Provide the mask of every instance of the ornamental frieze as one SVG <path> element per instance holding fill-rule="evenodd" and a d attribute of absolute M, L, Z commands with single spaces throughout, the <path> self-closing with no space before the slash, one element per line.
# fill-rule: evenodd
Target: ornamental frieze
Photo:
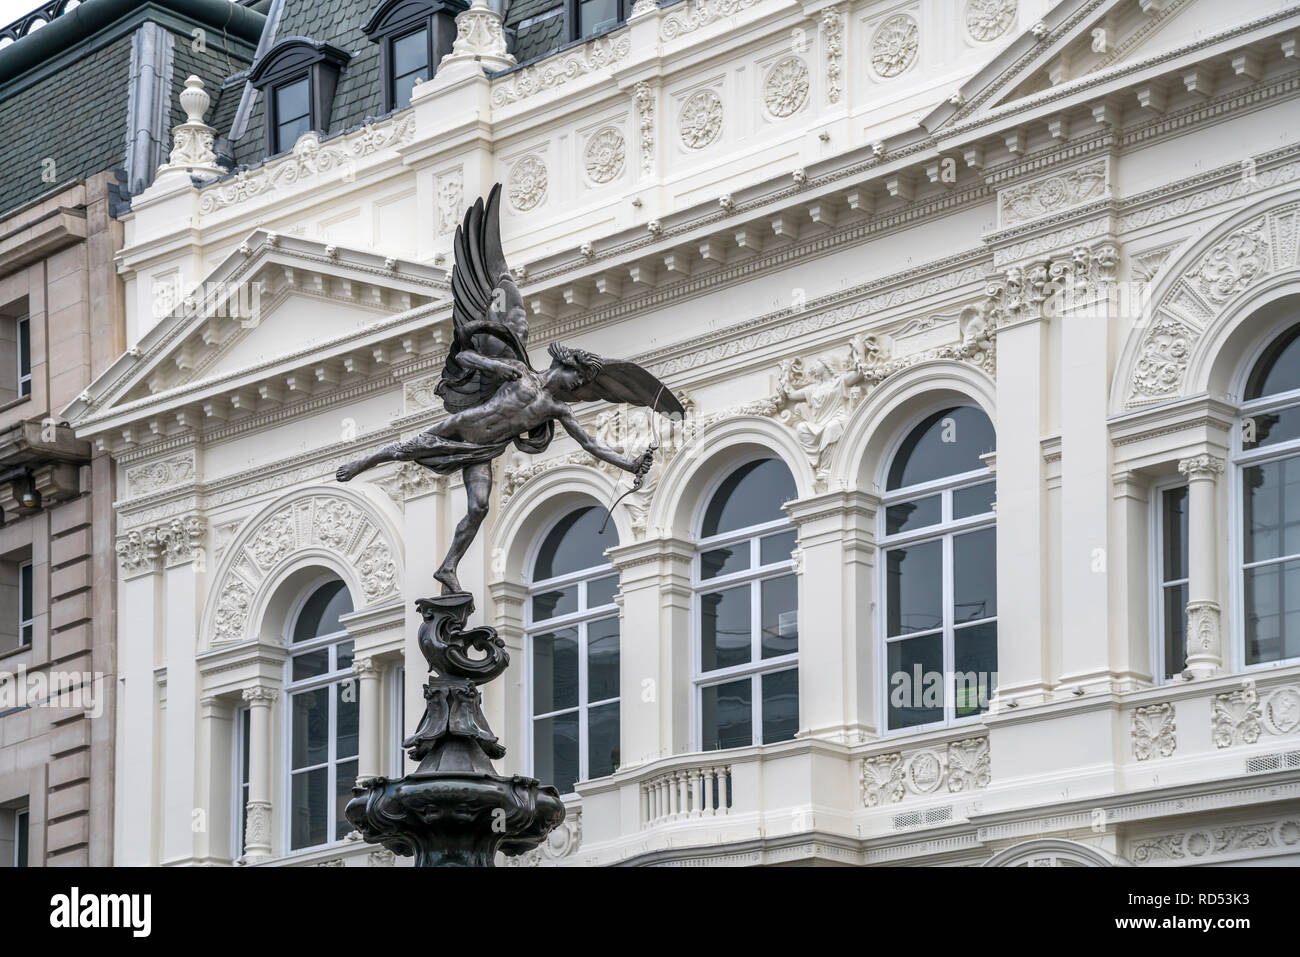
<path fill-rule="evenodd" d="M 496 107 L 518 102 L 546 90 L 558 88 L 572 80 L 612 66 L 628 56 L 631 46 L 630 36 L 625 32 L 619 36 L 592 40 L 573 52 L 548 58 L 544 63 L 514 71 L 493 84 L 492 101 Z"/>
<path fill-rule="evenodd" d="M 1176 749 L 1176 717 L 1174 705 L 1168 701 L 1157 704 L 1135 708 L 1132 714 L 1131 738 L 1134 756 L 1139 761 L 1170 757 Z"/>
<path fill-rule="evenodd" d="M 127 498 L 148 494 L 193 482 L 196 478 L 195 453 L 192 449 L 177 455 L 127 468 L 125 474 Z"/>
<path fill-rule="evenodd" d="M 1134 841 L 1128 850 L 1127 858 L 1138 865 L 1160 865 L 1198 861 L 1232 854 L 1236 852 L 1252 852 L 1300 848 L 1300 819 L 1290 817 L 1261 822 L 1181 831 Z"/>
<path fill-rule="evenodd" d="M 720 19 L 729 17 L 756 4 L 760 0 L 689 0 L 684 13 L 674 13 L 666 17 L 660 29 L 660 40 L 667 41 L 702 28 Z"/>
<path fill-rule="evenodd" d="M 154 526 L 138 528 L 119 537 L 114 544 L 121 572 L 126 577 L 160 571 L 166 566 L 195 562 L 201 570 L 204 555 L 203 544 L 207 529 L 206 522 L 197 516 L 191 515 L 186 517 L 173 519 Z"/>
<path fill-rule="evenodd" d="M 1222 749 L 1240 745 L 1256 744 L 1265 735 L 1286 735 L 1300 731 L 1300 687 L 1289 685 L 1259 693 L 1253 681 L 1246 681 L 1240 689 L 1215 695 L 1212 700 L 1211 722 L 1213 739 L 1217 748 Z"/>
<path fill-rule="evenodd" d="M 909 797 L 923 797 L 943 791 L 951 793 L 966 792 L 987 788 L 992 777 L 988 736 L 979 736 L 932 747 L 923 747 L 910 751 L 898 751 L 864 758 L 862 763 L 861 790 L 863 806 L 871 808 L 902 802 Z"/>
<path fill-rule="evenodd" d="M 1000 225 L 1005 227 L 1061 212 L 1107 196 L 1109 192 L 1107 160 L 1099 159 L 1074 168 L 1003 188 L 998 193 Z"/>

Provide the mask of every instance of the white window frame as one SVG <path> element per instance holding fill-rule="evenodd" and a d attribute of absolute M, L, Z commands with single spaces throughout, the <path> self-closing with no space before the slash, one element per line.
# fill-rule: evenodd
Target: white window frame
<path fill-rule="evenodd" d="M 31 647 L 34 640 L 34 623 L 35 607 L 34 596 L 32 603 L 32 618 L 22 618 L 22 608 L 29 588 L 34 592 L 34 568 L 31 559 L 18 563 L 17 573 L 18 593 L 18 639 L 17 648 Z M 24 577 L 25 572 L 32 580 L 30 585 L 26 583 Z M 30 634 L 24 635 L 30 628 Z"/>
<path fill-rule="evenodd" d="M 525 733 L 525 765 L 530 775 L 536 777 L 536 748 L 535 729 L 536 721 L 577 711 L 579 727 L 579 772 L 576 782 L 589 781 L 589 747 L 588 716 L 591 708 L 614 704 L 619 706 L 620 739 L 622 730 L 621 693 L 614 697 L 592 701 L 588 700 L 588 624 L 616 617 L 619 631 L 620 673 L 622 666 L 622 612 L 618 601 L 621 585 L 618 572 L 609 562 L 546 579 L 533 580 L 531 576 L 545 540 L 556 526 L 581 506 L 575 506 L 559 515 L 538 535 L 527 557 L 527 594 L 524 613 L 525 677 L 524 709 Z M 535 636 L 574 626 L 578 633 L 578 705 L 534 715 L 534 642 Z M 577 584 L 577 612 L 537 621 L 533 617 L 533 599 L 536 594 Z M 617 582 L 612 600 L 605 605 L 588 607 L 587 588 L 589 582 L 615 576 Z M 611 539 L 611 548 L 618 543 Z"/>
<path fill-rule="evenodd" d="M 1180 488 L 1188 488 L 1187 480 L 1180 478 L 1171 478 L 1152 485 L 1149 492 L 1150 525 L 1152 532 L 1149 547 L 1149 578 L 1153 586 L 1150 591 L 1149 611 L 1151 624 L 1151 662 L 1153 683 L 1157 685 L 1171 684 L 1181 680 L 1178 676 L 1166 678 L 1164 649 L 1165 631 L 1165 591 L 1170 587 L 1189 584 L 1188 578 L 1164 580 L 1163 560 L 1165 533 L 1163 505 L 1164 493 Z M 1183 613 L 1185 620 L 1186 614 L 1185 607 Z"/>
<path fill-rule="evenodd" d="M 794 548 L 798 548 L 797 528 L 787 517 L 704 538 L 699 536 L 705 513 L 723 484 L 738 470 L 756 461 L 772 459 L 786 465 L 778 455 L 751 455 L 731 463 L 713 478 L 702 496 L 692 523 L 695 534 L 695 548 L 691 566 L 691 669 L 692 687 L 691 704 L 692 748 L 699 752 L 707 752 L 703 740 L 703 694 L 705 689 L 749 677 L 751 684 L 751 746 L 762 746 L 762 679 L 763 675 L 798 669 L 799 651 L 766 659 L 761 657 L 761 584 L 763 580 L 794 575 L 796 591 L 796 630 L 799 626 L 798 599 L 801 574 L 796 571 L 793 554 L 785 561 L 761 565 L 760 539 L 773 534 L 792 531 L 797 534 Z M 751 650 L 749 663 L 704 672 L 701 667 L 703 642 L 702 615 L 702 595 L 748 584 L 750 591 Z M 748 569 L 707 579 L 701 577 L 703 553 L 743 541 L 749 541 L 750 563 Z"/>
<path fill-rule="evenodd" d="M 18 317 L 15 326 L 15 380 L 18 399 L 31 396 L 31 336 L 30 315 L 23 315 Z M 23 374 L 23 347 L 25 341 L 26 347 L 28 372 Z"/>
<path fill-rule="evenodd" d="M 955 640 L 957 628 L 953 613 L 954 583 L 953 540 L 956 535 L 990 528 L 997 532 L 996 510 L 992 510 L 956 520 L 952 519 L 952 496 L 955 491 L 994 482 L 994 497 L 997 493 L 995 474 L 984 467 L 883 493 L 877 508 L 875 588 L 878 598 L 875 611 L 876 651 L 882 683 L 877 706 L 877 720 L 881 737 L 891 737 L 977 723 L 982 720 L 984 711 L 963 717 L 955 717 Z M 942 591 L 942 620 L 939 628 L 907 633 L 893 638 L 888 637 L 888 565 L 886 554 L 892 548 L 922 544 L 936 540 L 941 542 Z M 889 728 L 889 697 L 892 689 L 888 669 L 888 653 L 890 644 L 937 633 L 942 635 L 944 676 L 944 718 L 938 721 L 898 728 Z M 890 505 L 935 495 L 940 494 L 940 517 L 938 522 L 918 529 L 887 535 L 887 510 Z M 969 407 L 987 415 L 978 405 L 945 403 L 927 408 L 899 429 L 882 458 L 883 466 L 877 487 L 883 489 L 887 486 L 889 470 L 907 438 L 926 418 L 943 409 Z M 963 629 L 992 621 L 997 627 L 1001 616 L 994 616 L 960 623 Z"/>
<path fill-rule="evenodd" d="M 1243 448 L 1244 419 L 1283 407 L 1300 406 L 1300 388 L 1248 401 L 1240 401 L 1232 432 L 1229 469 L 1229 532 L 1231 539 L 1232 571 L 1228 598 L 1234 611 L 1230 628 L 1231 646 L 1225 655 L 1225 668 L 1242 672 L 1266 671 L 1300 663 L 1300 656 L 1250 664 L 1246 662 L 1245 631 L 1246 604 L 1244 546 L 1246 530 L 1243 523 L 1244 501 L 1244 470 L 1249 467 L 1300 455 L 1300 440 L 1249 450 Z M 1297 324 L 1294 317 L 1289 317 L 1287 321 L 1273 328 L 1257 342 L 1238 372 L 1233 391 L 1234 396 L 1244 396 L 1249 376 L 1270 346 Z M 1300 559 L 1300 553 L 1252 563 L 1252 567 Z"/>
<path fill-rule="evenodd" d="M 346 838 L 328 838 L 325 842 L 297 848 L 292 847 L 292 785 L 295 774 L 305 774 L 324 766 L 328 770 L 327 799 L 327 834 L 331 833 L 337 819 L 337 721 L 338 691 L 329 695 L 329 727 L 327 757 L 325 761 L 300 769 L 292 768 L 293 695 L 325 687 L 334 687 L 346 681 L 353 682 L 360 708 L 360 682 L 350 670 L 339 671 L 334 666 L 337 660 L 337 647 L 352 640 L 345 629 L 299 643 L 293 643 L 293 632 L 307 600 L 321 587 L 334 581 L 343 581 L 344 590 L 351 592 L 346 582 L 335 574 L 323 574 L 305 587 L 295 600 L 286 619 L 283 640 L 287 653 L 284 664 L 284 703 L 281 741 L 283 758 L 281 781 L 281 838 L 285 856 L 305 853 L 345 843 Z M 323 675 L 295 682 L 291 679 L 293 658 L 302 653 L 329 648 L 331 669 Z M 358 753 L 355 759 L 359 762 L 360 740 L 358 735 Z"/>

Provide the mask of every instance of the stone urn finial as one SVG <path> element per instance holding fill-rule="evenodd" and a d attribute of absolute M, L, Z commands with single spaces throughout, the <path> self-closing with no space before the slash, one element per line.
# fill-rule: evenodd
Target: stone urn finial
<path fill-rule="evenodd" d="M 186 169 L 192 174 L 211 175 L 220 175 L 223 171 L 218 164 L 213 148 L 216 130 L 204 123 L 204 116 L 211 102 L 201 79 L 192 74 L 185 82 L 185 88 L 179 95 L 179 100 L 186 113 L 187 120 L 173 128 L 173 146 L 167 162 L 160 168 L 159 173 L 171 169 Z"/>

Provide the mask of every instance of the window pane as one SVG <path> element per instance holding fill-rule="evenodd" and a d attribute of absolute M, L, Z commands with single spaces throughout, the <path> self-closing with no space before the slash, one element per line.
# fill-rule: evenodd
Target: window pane
<path fill-rule="evenodd" d="M 407 75 L 393 78 L 393 104 L 395 109 L 404 108 L 410 105 L 414 87 L 418 83 L 429 78 L 424 71 L 417 71 Z"/>
<path fill-rule="evenodd" d="M 954 490 L 952 506 L 954 520 L 992 512 L 996 494 L 996 482 L 987 482 L 979 485 Z"/>
<path fill-rule="evenodd" d="M 535 776 L 544 784 L 553 784 L 562 795 L 571 792 L 579 774 L 579 740 L 578 713 L 576 712 L 535 720 L 534 724 Z"/>
<path fill-rule="evenodd" d="M 1242 422 L 1243 449 L 1248 450 L 1288 442 L 1300 437 L 1300 406 L 1291 406 L 1269 412 L 1256 413 L 1245 417 Z"/>
<path fill-rule="evenodd" d="M 618 9 L 617 0 L 579 0 L 579 12 L 581 36 L 591 35 L 598 26 L 610 21 L 616 21 L 618 17 Z"/>
<path fill-rule="evenodd" d="M 764 523 L 786 518 L 780 506 L 798 496 L 792 475 L 784 463 L 776 459 L 762 459 L 742 466 L 731 473 L 715 493 L 706 510 L 701 530 L 701 537 L 708 537 Z"/>
<path fill-rule="evenodd" d="M 700 559 L 701 580 L 707 580 L 712 578 L 745 570 L 750 567 L 750 542 L 747 540 L 728 547 L 713 549 L 703 552 Z"/>
<path fill-rule="evenodd" d="M 603 578 L 594 580 L 587 583 L 587 608 L 594 608 L 615 603 L 614 599 L 618 586 L 618 575 L 613 575 Z"/>
<path fill-rule="evenodd" d="M 578 611 L 578 589 L 576 584 L 559 589 L 553 589 L 533 595 L 532 616 L 534 621 L 540 621 L 572 613 Z"/>
<path fill-rule="evenodd" d="M 602 777 L 613 773 L 619 766 L 619 706 L 617 702 L 588 709 L 588 779 Z"/>
<path fill-rule="evenodd" d="M 891 535 L 935 524 L 941 520 L 941 496 L 936 495 L 925 498 L 892 504 L 886 508 L 886 534 Z"/>
<path fill-rule="evenodd" d="M 604 511 L 591 505 L 569 513 L 554 526 L 544 539 L 534 567 L 533 581 L 540 581 L 585 569 L 605 566 L 607 562 L 603 554 L 604 550 L 618 544 L 616 534 L 608 530 L 605 535 L 600 535 L 599 530 L 604 520 Z"/>
<path fill-rule="evenodd" d="M 701 670 L 705 672 L 747 663 L 751 660 L 751 648 L 750 585 L 745 585 L 701 595 Z"/>
<path fill-rule="evenodd" d="M 701 688 L 701 722 L 703 750 L 715 750 L 753 745 L 752 718 L 752 682 L 749 677 L 737 681 Z"/>
<path fill-rule="evenodd" d="M 1251 665 L 1296 657 L 1300 657 L 1300 561 L 1288 561 L 1247 569 L 1245 575 L 1245 639 L 1246 663 Z"/>
<path fill-rule="evenodd" d="M 588 623 L 587 628 L 588 672 L 588 702 L 594 702 L 618 697 L 620 688 L 619 659 L 619 620 L 615 617 Z"/>
<path fill-rule="evenodd" d="M 578 638 L 576 628 L 566 628 L 555 632 L 536 635 L 533 642 L 534 714 L 544 714 L 561 709 L 578 707 Z"/>
<path fill-rule="evenodd" d="M 33 566 L 30 562 L 20 567 L 20 585 L 21 597 L 20 620 L 29 621 L 34 618 L 33 607 Z"/>
<path fill-rule="evenodd" d="M 21 811 L 16 814 L 16 830 L 15 867 L 29 867 L 29 834 L 30 814 L 26 811 Z"/>
<path fill-rule="evenodd" d="M 299 137 L 310 130 L 310 122 L 309 117 L 304 116 L 288 122 L 279 124 L 277 128 L 276 147 L 276 153 L 288 151 L 295 145 Z"/>
<path fill-rule="evenodd" d="M 354 659 L 354 642 L 350 641 L 346 641 L 336 646 L 336 656 L 335 671 L 350 671 L 352 667 Z"/>
<path fill-rule="evenodd" d="M 352 799 L 352 789 L 356 781 L 359 771 L 358 761 L 354 759 L 338 763 L 335 782 L 335 827 L 334 840 L 342 840 L 355 829 L 346 818 L 345 813 L 347 803 Z"/>
<path fill-rule="evenodd" d="M 909 727 L 941 721 L 944 717 L 943 642 L 941 633 L 887 643 L 888 675 L 888 728 L 893 729 Z"/>
<path fill-rule="evenodd" d="M 933 629 L 942 626 L 942 544 L 939 540 L 902 548 L 891 549 L 886 552 L 887 582 L 887 635 L 892 636 Z"/>
<path fill-rule="evenodd" d="M 767 658 L 794 653 L 798 646 L 798 615 L 797 580 L 793 574 L 765 580 L 760 583 L 761 597 L 761 657 Z"/>
<path fill-rule="evenodd" d="M 240 783 L 246 786 L 250 779 L 251 741 L 251 712 L 248 708 L 240 711 L 240 720 L 242 741 L 241 756 L 241 774 Z"/>
<path fill-rule="evenodd" d="M 352 757 L 358 754 L 358 734 L 360 681 L 353 677 L 336 685 L 338 697 L 336 704 L 337 727 L 336 732 L 336 758 Z"/>
<path fill-rule="evenodd" d="M 793 739 L 798 729 L 798 673 L 796 669 L 762 675 L 762 731 L 764 744 Z"/>
<path fill-rule="evenodd" d="M 1161 571 L 1162 581 L 1174 581 L 1188 578 L 1188 562 L 1187 543 L 1188 537 L 1187 486 L 1181 486 L 1163 491 L 1161 500 L 1162 516 L 1162 562 Z"/>
<path fill-rule="evenodd" d="M 30 333 L 30 319 L 19 320 L 17 331 L 18 339 L 18 351 L 19 373 L 20 377 L 30 376 L 31 366 Z M 29 388 L 21 394 L 30 394 Z"/>
<path fill-rule="evenodd" d="M 767 565 L 790 561 L 797 542 L 795 531 L 790 531 L 767 536 L 760 540 L 760 565 Z"/>
<path fill-rule="evenodd" d="M 323 585 L 312 594 L 303 605 L 294 628 L 293 641 L 298 642 L 325 635 L 337 633 L 344 630 L 338 618 L 354 610 L 350 596 L 344 583 L 336 580 Z"/>
<path fill-rule="evenodd" d="M 1254 368 L 1248 380 L 1245 397 L 1251 399 L 1285 392 L 1300 388 L 1300 324 L 1290 329 L 1271 344 Z"/>
<path fill-rule="evenodd" d="M 301 768 L 323 763 L 327 760 L 329 727 L 328 705 L 330 688 L 326 687 L 293 695 L 291 711 L 292 733 L 292 768 Z"/>
<path fill-rule="evenodd" d="M 428 52 L 427 31 L 422 29 L 394 40 L 392 49 L 393 59 L 393 74 L 400 77 L 421 70 L 427 71 L 428 63 Z"/>
<path fill-rule="evenodd" d="M 985 711 L 996 689 L 997 683 L 997 637 L 996 622 L 988 622 L 956 629 L 954 633 L 954 698 L 955 716 L 959 718 Z"/>
<path fill-rule="evenodd" d="M 973 621 L 997 616 L 996 576 L 996 532 L 993 527 L 953 536 L 954 608 L 954 622 Z"/>
<path fill-rule="evenodd" d="M 1186 666 L 1186 606 L 1188 602 L 1188 584 L 1169 586 L 1163 589 L 1163 632 L 1164 678 L 1171 679 L 1181 674 Z"/>
<path fill-rule="evenodd" d="M 1244 499 L 1243 504 L 1245 535 L 1244 552 L 1247 563 L 1300 553 L 1300 456 L 1243 468 Z"/>
<path fill-rule="evenodd" d="M 992 424 L 983 411 L 972 407 L 957 407 L 934 413 L 917 426 L 905 439 L 891 464 L 886 489 L 892 490 L 987 467 L 978 456 L 995 450 L 995 437 Z"/>
<path fill-rule="evenodd" d="M 291 786 L 291 849 L 297 849 L 325 843 L 328 838 L 328 772 L 325 767 L 293 775 Z"/>
<path fill-rule="evenodd" d="M 291 674 L 294 682 L 326 674 L 329 670 L 329 652 L 327 648 L 295 656 L 292 660 Z"/>
<path fill-rule="evenodd" d="M 295 82 L 276 87 L 275 93 L 277 120 L 282 126 L 290 121 L 305 117 L 309 114 L 308 94 L 309 86 L 306 78 Z"/>

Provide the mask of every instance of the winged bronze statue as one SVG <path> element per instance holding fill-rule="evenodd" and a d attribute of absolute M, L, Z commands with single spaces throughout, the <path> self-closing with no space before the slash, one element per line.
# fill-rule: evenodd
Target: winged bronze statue
<path fill-rule="evenodd" d="M 580 426 L 568 403 L 597 400 L 648 407 L 667 416 L 684 417 L 682 404 L 654 375 L 632 362 L 608 359 L 554 342 L 548 348 L 552 364 L 541 372 L 531 366 L 527 350 L 528 328 L 525 306 L 505 261 L 500 239 L 499 210 L 501 184 L 492 187 L 486 203 L 477 199 L 454 234 L 453 337 L 436 390 L 449 416 L 408 440 L 394 442 L 337 470 L 336 477 L 342 483 L 383 462 L 412 461 L 442 475 L 461 470 L 467 494 L 467 514 L 456 527 L 448 553 L 434 576 L 446 595 L 461 592 L 456 569 L 487 515 L 492 484 L 492 462 L 512 444 L 521 451 L 535 455 L 550 446 L 557 421 L 588 453 L 634 475 L 638 484 L 653 463 L 653 447 L 631 459 L 597 441 Z"/>

